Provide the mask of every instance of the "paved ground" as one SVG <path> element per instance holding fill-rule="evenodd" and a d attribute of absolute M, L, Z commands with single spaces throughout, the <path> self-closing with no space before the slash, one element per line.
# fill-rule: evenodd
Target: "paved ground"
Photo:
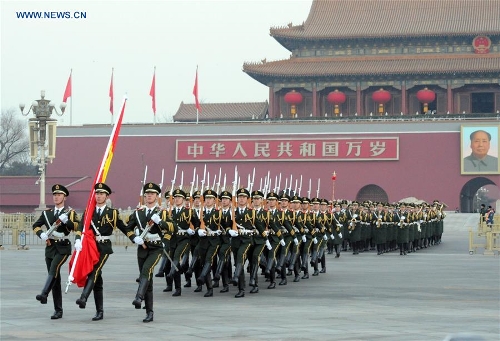
<path fill-rule="evenodd" d="M 144 310 L 137 310 L 131 305 L 137 286 L 135 280 L 137 268 L 134 250 L 118 247 L 104 268 L 105 294 L 105 319 L 97 322 L 90 321 L 95 312 L 92 299 L 84 311 L 73 302 L 79 297 L 80 289 L 73 285 L 64 297 L 64 317 L 60 320 L 49 320 L 53 310 L 51 298 L 46 306 L 34 300 L 45 280 L 43 248 L 35 247 L 27 251 L 1 250 L 1 322 L 0 339 L 5 340 L 44 340 L 60 338 L 75 340 L 119 340 L 142 339 L 184 340 L 203 339 L 236 340 L 427 340 L 441 340 L 449 333 L 468 332 L 480 335 L 486 340 L 499 340 L 500 327 L 499 311 L 500 265 L 498 256 L 469 255 L 467 228 L 462 217 L 454 216 L 447 220 L 442 244 L 404 257 L 394 253 L 377 256 L 373 251 L 355 256 L 345 252 L 338 260 L 328 254 L 327 273 L 271 290 L 262 287 L 260 293 L 239 299 L 234 298 L 235 287 L 230 286 L 230 293 L 220 294 L 217 289 L 213 298 L 203 298 L 203 294 L 184 289 L 180 298 L 161 292 L 165 285 L 163 279 L 155 281 L 155 321 L 148 324 L 143 324 Z"/>

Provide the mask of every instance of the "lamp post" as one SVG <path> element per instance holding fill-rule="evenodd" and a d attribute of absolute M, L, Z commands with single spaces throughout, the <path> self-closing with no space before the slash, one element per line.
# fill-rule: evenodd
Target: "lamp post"
<path fill-rule="evenodd" d="M 335 200 L 335 183 L 337 176 L 335 170 L 332 174 L 332 202 L 336 201 Z"/>
<path fill-rule="evenodd" d="M 24 113 L 25 104 L 21 103 L 19 107 L 23 116 L 27 116 L 32 112 L 35 117 L 29 119 L 30 153 L 31 159 L 39 166 L 40 177 L 37 182 L 40 187 L 40 201 L 39 206 L 35 211 L 41 211 L 46 209 L 45 198 L 45 168 L 47 161 L 52 161 L 55 157 L 56 133 L 56 128 L 57 120 L 51 118 L 53 111 L 59 116 L 63 115 L 66 107 L 66 103 L 60 103 L 61 115 L 57 110 L 54 103 L 45 98 L 45 91 L 41 90 L 41 99 L 34 100 L 28 111 Z"/>

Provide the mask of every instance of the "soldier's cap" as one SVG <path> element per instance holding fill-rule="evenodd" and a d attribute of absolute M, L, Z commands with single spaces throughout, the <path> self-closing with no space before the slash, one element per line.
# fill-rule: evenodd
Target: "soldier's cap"
<path fill-rule="evenodd" d="M 269 200 L 278 200 L 278 195 L 273 191 L 272 191 L 268 193 L 266 198 Z"/>
<path fill-rule="evenodd" d="M 249 191 L 245 188 L 240 188 L 239 190 L 238 188 L 237 194 L 238 198 L 240 196 L 242 196 L 250 197 L 250 195 Z"/>
<path fill-rule="evenodd" d="M 280 198 L 281 201 L 285 200 L 290 201 L 290 198 L 288 194 L 284 193 L 283 193 Z"/>
<path fill-rule="evenodd" d="M 321 205 L 328 205 L 328 200 L 326 199 L 321 199 L 320 202 Z"/>
<path fill-rule="evenodd" d="M 336 202 L 335 205 L 336 208 L 338 206 L 339 207 L 342 205 L 338 202 Z"/>
<path fill-rule="evenodd" d="M 52 193 L 55 194 L 60 193 L 66 195 L 64 196 L 69 196 L 69 192 L 67 188 L 65 186 L 58 184 L 56 184 L 52 186 Z"/>
<path fill-rule="evenodd" d="M 320 199 L 316 197 L 315 197 L 311 199 L 311 203 L 314 204 L 318 204 L 320 203 Z"/>
<path fill-rule="evenodd" d="M 143 191 L 145 193 L 155 193 L 160 194 L 161 192 L 161 188 L 156 184 L 151 182 L 144 184 Z"/>
<path fill-rule="evenodd" d="M 264 195 L 261 191 L 257 190 L 255 190 L 254 192 L 253 190 L 251 197 L 252 195 L 252 199 L 254 199 L 263 198 L 264 196 Z"/>
<path fill-rule="evenodd" d="M 186 199 L 190 199 L 191 198 L 191 194 L 188 192 L 186 192 Z"/>
<path fill-rule="evenodd" d="M 303 204 L 308 204 L 310 203 L 310 199 L 307 197 L 302 197 L 302 200 L 301 200 Z"/>
<path fill-rule="evenodd" d="M 297 195 L 295 195 L 291 197 L 291 202 L 294 203 L 300 203 L 302 202 L 301 198 Z"/>
<path fill-rule="evenodd" d="M 199 190 L 195 190 L 197 191 L 193 192 L 192 196 L 194 199 L 199 198 L 202 196 L 201 191 Z"/>
<path fill-rule="evenodd" d="M 96 183 L 94 187 L 95 192 L 98 193 L 105 193 L 109 195 L 112 193 L 112 192 L 109 186 L 104 183 Z"/>
<path fill-rule="evenodd" d="M 170 196 L 170 192 L 168 189 L 166 192 L 165 190 L 164 196 L 165 198 L 169 198 Z"/>
<path fill-rule="evenodd" d="M 232 195 L 229 191 L 225 190 L 226 191 L 221 192 L 220 197 L 220 199 L 225 198 L 232 200 L 230 199 L 232 199 Z"/>
<path fill-rule="evenodd" d="M 181 189 L 175 189 L 173 193 L 173 196 L 176 197 L 183 197 L 185 200 L 186 196 L 186 193 Z"/>
<path fill-rule="evenodd" d="M 204 199 L 209 198 L 215 198 L 216 196 L 216 192 L 210 189 L 208 189 L 203 192 L 203 197 Z"/>
<path fill-rule="evenodd" d="M 354 205 L 358 205 L 360 204 L 356 201 L 354 201 L 350 204 Z"/>

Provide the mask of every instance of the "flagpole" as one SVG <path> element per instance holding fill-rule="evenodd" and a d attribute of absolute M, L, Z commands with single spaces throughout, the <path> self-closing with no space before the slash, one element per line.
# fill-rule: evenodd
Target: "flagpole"
<path fill-rule="evenodd" d="M 70 110 L 70 126 L 72 126 L 72 104 L 73 94 L 71 95 Z M 71 86 L 71 90 L 73 93 L 72 80 L 72 69 L 70 70 Z"/>
<path fill-rule="evenodd" d="M 198 124 L 199 116 L 199 111 L 197 108 L 196 113 L 196 124 Z"/>

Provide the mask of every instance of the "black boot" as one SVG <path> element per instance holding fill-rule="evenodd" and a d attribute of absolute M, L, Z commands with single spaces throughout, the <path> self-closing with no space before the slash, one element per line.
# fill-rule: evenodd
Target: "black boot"
<path fill-rule="evenodd" d="M 197 279 L 197 284 L 198 286 L 202 286 L 206 281 L 206 277 L 211 270 L 211 264 L 207 262 L 204 266 L 201 272 L 199 277 Z"/>
<path fill-rule="evenodd" d="M 191 277 L 193 273 L 194 269 L 195 266 L 198 259 L 198 258 L 197 254 L 194 254 L 192 258 L 188 268 L 185 273 L 186 273 L 187 276 Z"/>
<path fill-rule="evenodd" d="M 240 289 L 239 291 L 235 296 L 235 298 L 240 298 L 245 296 L 245 291 Z"/>
<path fill-rule="evenodd" d="M 48 295 L 52 289 L 54 285 L 56 279 L 55 278 L 53 275 L 48 275 L 46 281 L 41 293 L 42 294 L 36 295 L 36 300 L 40 301 L 41 304 L 47 304 L 47 299 Z"/>
<path fill-rule="evenodd" d="M 102 289 L 95 287 L 94 288 L 94 298 L 96 309 L 96 313 L 94 317 L 93 316 L 92 321 L 96 321 L 104 319 L 103 318 L 103 293 Z"/>
<path fill-rule="evenodd" d="M 220 275 L 222 272 L 224 268 L 225 262 L 223 258 L 220 258 L 217 264 L 217 266 L 216 270 L 214 274 L 214 279 L 215 281 L 219 281 L 220 279 Z"/>
<path fill-rule="evenodd" d="M 164 271 L 166 264 L 168 260 L 165 256 L 162 257 L 162 261 L 161 263 L 158 271 L 155 275 L 155 277 L 164 277 Z"/>
<path fill-rule="evenodd" d="M 274 257 L 273 259 L 272 254 L 269 254 L 265 270 L 265 274 L 268 275 L 269 275 L 273 266 L 274 262 Z"/>
<path fill-rule="evenodd" d="M 167 285 L 165 289 L 164 288 L 163 292 L 171 292 L 172 290 L 173 279 L 171 278 L 167 278 L 166 281 Z"/>
<path fill-rule="evenodd" d="M 148 323 L 153 321 L 153 314 L 154 316 L 153 309 L 153 291 L 146 291 L 144 299 L 146 311 L 146 316 L 143 320 L 144 323 Z"/>
<path fill-rule="evenodd" d="M 257 286 L 256 281 L 257 283 L 258 269 L 259 269 L 257 265 L 252 265 L 252 266 L 249 283 L 250 286 L 255 287 Z"/>
<path fill-rule="evenodd" d="M 252 293 L 257 293 L 259 292 L 259 288 L 258 286 L 254 286 L 250 292 L 250 293 L 254 294 Z"/>
<path fill-rule="evenodd" d="M 213 288 L 209 288 L 205 294 L 204 293 L 204 297 L 212 297 L 213 295 Z"/>
<path fill-rule="evenodd" d="M 180 288 L 176 288 L 173 294 L 172 295 L 172 296 L 177 297 L 177 296 L 181 296 L 181 290 Z"/>
<path fill-rule="evenodd" d="M 52 294 L 54 306 L 54 313 L 51 317 L 51 319 L 58 319 L 62 318 L 63 314 L 62 303 L 62 295 L 60 278 L 56 278 L 52 290 Z"/>
<path fill-rule="evenodd" d="M 307 270 L 308 266 L 308 260 L 309 256 L 308 254 L 303 254 L 302 257 L 301 271 L 302 270 L 304 271 Z"/>
<path fill-rule="evenodd" d="M 167 278 L 173 278 L 177 271 L 176 268 L 179 268 L 179 263 L 178 261 L 174 261 L 171 267 L 170 271 L 167 275 Z"/>
<path fill-rule="evenodd" d="M 139 285 L 135 298 L 132 303 L 135 307 L 137 309 L 141 309 L 141 305 L 143 300 L 144 300 L 145 294 L 149 284 L 148 278 L 142 277 L 141 276 Z"/>
<path fill-rule="evenodd" d="M 238 284 L 239 276 L 242 270 L 242 265 L 243 264 L 240 263 L 236 264 L 235 271 L 232 280 L 232 284 L 235 286 L 239 285 Z"/>
<path fill-rule="evenodd" d="M 93 275 L 89 277 L 88 278 L 80 298 L 76 300 L 76 305 L 77 303 L 80 309 L 85 309 L 86 305 L 87 299 L 89 296 L 94 287 L 94 277 Z"/>

